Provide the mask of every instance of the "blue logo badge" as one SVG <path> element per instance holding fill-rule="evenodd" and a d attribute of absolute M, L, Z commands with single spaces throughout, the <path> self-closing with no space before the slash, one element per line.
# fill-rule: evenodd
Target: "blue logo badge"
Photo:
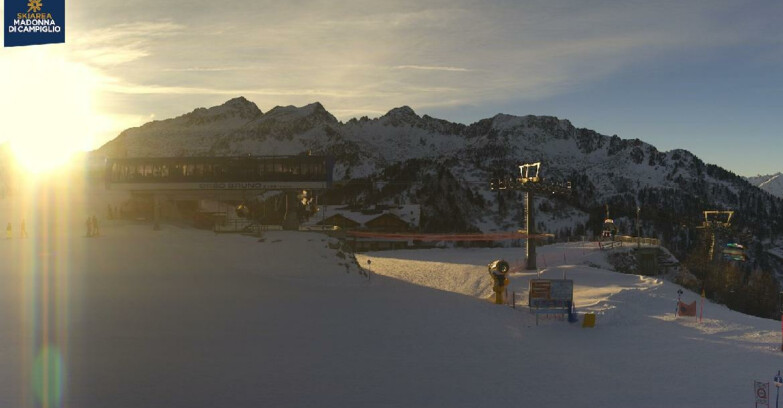
<path fill-rule="evenodd" d="M 4 46 L 8 47 L 58 43 L 65 43 L 65 0 L 4 0 L 5 11 L 4 16 Z"/>

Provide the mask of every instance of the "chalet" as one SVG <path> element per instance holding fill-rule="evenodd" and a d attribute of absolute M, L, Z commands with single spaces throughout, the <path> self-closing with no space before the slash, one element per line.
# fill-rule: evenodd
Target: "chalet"
<path fill-rule="evenodd" d="M 420 220 L 420 205 L 378 205 L 371 208 L 360 209 L 343 206 L 319 206 L 316 214 L 304 223 L 302 227 L 320 227 L 335 226 L 343 230 L 356 230 L 389 233 L 401 233 L 418 231 Z M 413 242 L 377 237 L 379 238 L 350 238 L 349 242 L 356 251 L 407 248 Z"/>
<path fill-rule="evenodd" d="M 358 229 L 361 225 L 360 223 L 340 213 L 336 213 L 322 220 L 315 223 L 315 225 L 326 226 L 326 225 L 340 227 L 338 228 L 348 230 L 353 229 Z"/>
<path fill-rule="evenodd" d="M 386 212 L 388 213 L 383 213 L 372 219 L 365 222 L 365 228 L 372 231 L 387 232 L 411 232 L 415 230 L 411 225 L 396 214 Z"/>

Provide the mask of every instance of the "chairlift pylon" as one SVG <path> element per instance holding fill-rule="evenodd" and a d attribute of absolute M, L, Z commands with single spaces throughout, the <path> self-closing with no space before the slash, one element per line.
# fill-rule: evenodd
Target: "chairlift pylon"
<path fill-rule="evenodd" d="M 610 217 L 609 209 L 609 205 L 606 203 L 606 217 L 604 221 L 602 232 L 602 238 L 610 238 L 617 234 L 618 229 L 614 222 Z"/>

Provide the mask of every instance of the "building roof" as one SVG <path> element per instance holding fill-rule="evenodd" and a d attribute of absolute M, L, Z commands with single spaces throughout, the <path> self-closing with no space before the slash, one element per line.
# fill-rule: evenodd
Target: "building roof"
<path fill-rule="evenodd" d="M 348 227 L 353 228 L 361 225 L 360 223 L 350 218 L 346 217 L 342 214 L 333 214 L 332 216 L 326 217 L 317 223 L 322 222 L 327 225 L 335 225 L 341 227 Z M 305 226 L 309 226 L 312 224 L 306 223 Z"/>
<path fill-rule="evenodd" d="M 372 208 L 357 210 L 344 205 L 336 206 L 332 206 L 318 205 L 318 213 L 302 224 L 306 226 L 315 225 L 330 217 L 338 214 L 344 217 L 355 221 L 363 226 L 368 222 L 384 214 L 392 214 L 404 221 L 414 228 L 418 227 L 420 222 L 420 205 L 398 205 L 376 206 Z"/>

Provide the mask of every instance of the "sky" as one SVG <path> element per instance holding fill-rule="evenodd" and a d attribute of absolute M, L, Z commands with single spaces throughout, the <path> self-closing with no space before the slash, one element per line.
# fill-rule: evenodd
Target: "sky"
<path fill-rule="evenodd" d="M 127 128 L 220 104 L 241 94 L 266 111 L 278 105 L 303 105 L 318 101 L 341 121 L 360 116 L 376 117 L 405 104 L 422 114 L 467 124 L 500 113 L 550 115 L 570 120 L 574 125 L 625 138 L 640 138 L 663 151 L 682 148 L 745 177 L 783 171 L 777 140 L 783 135 L 776 123 L 783 104 L 783 4 L 778 1 L 715 0 L 707 1 L 587 1 L 583 0 L 499 1 L 329 1 L 245 2 L 117 0 L 94 2 L 66 0 L 66 44 L 5 48 L 0 51 L 0 87 L 6 95 L 1 102 L 0 142 L 9 139 L 18 151 L 38 152 L 47 145 L 54 156 L 65 151 L 95 149 Z"/>

